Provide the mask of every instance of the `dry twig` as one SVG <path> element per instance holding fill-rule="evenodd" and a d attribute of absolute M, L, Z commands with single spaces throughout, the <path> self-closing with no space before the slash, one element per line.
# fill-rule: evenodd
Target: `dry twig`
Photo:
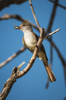
<path fill-rule="evenodd" d="M 34 18 L 37 25 L 40 31 L 41 31 L 41 28 L 37 19 L 34 11 L 33 6 L 31 0 L 29 0 L 30 5 Z"/>
<path fill-rule="evenodd" d="M 19 51 L 14 54 L 4 61 L 5 62 L 0 63 L 0 68 L 1 68 L 12 60 L 20 54 L 27 48 L 23 47 L 19 50 Z"/>
<path fill-rule="evenodd" d="M 45 39 L 54 34 L 60 30 L 60 28 L 52 32 L 48 35 L 43 38 L 44 39 Z"/>

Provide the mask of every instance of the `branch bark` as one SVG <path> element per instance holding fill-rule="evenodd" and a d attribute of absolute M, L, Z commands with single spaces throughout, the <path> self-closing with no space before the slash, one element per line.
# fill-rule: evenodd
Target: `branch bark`
<path fill-rule="evenodd" d="M 12 4 L 20 4 L 25 2 L 29 0 L 15 0 L 17 1 L 13 0 L 7 0 L 3 1 L 5 0 L 0 0 L 0 11 L 7 7 L 8 7 Z"/>
<path fill-rule="evenodd" d="M 11 15 L 5 14 L 4 16 L 0 17 L 0 21 L 5 20 L 11 19 L 15 19 L 21 21 L 21 22 L 25 21 L 25 19 L 18 15 Z M 33 24 L 30 22 L 33 27 L 38 31 L 39 31 L 38 27 Z"/>
<path fill-rule="evenodd" d="M 0 64 L 0 68 L 1 68 L 12 60 L 16 57 L 23 52 L 25 52 L 23 51 L 27 48 L 23 47 L 19 50 L 19 51 L 14 54 L 3 62 L 1 63 Z"/>
<path fill-rule="evenodd" d="M 19 65 L 19 66 L 14 68 L 10 77 L 5 83 L 3 87 L 3 89 L 0 94 L 0 100 L 5 100 L 8 95 L 10 91 L 13 86 L 13 85 L 16 81 L 16 77 L 18 76 L 16 76 L 19 71 L 19 69 L 24 63 L 23 61 L 23 63 Z"/>
<path fill-rule="evenodd" d="M 58 0 L 55 0 L 55 1 L 52 12 L 48 26 L 46 34 L 51 32 L 53 23 L 55 18 L 57 8 Z"/>
<path fill-rule="evenodd" d="M 34 18 L 39 30 L 41 33 L 41 28 L 38 21 L 34 11 L 33 6 L 31 0 L 29 0 L 30 5 Z"/>
<path fill-rule="evenodd" d="M 66 6 L 64 6 L 58 3 L 57 6 L 58 6 L 66 10 Z M 56 2 L 52 0 L 48 0 L 51 1 L 53 3 L 54 3 Z"/>
<path fill-rule="evenodd" d="M 26 20 L 21 17 L 22 16 L 16 15 L 11 15 L 5 14 L 4 16 L 0 17 L 0 22 L 2 20 L 15 19 L 20 21 L 24 21 Z"/>

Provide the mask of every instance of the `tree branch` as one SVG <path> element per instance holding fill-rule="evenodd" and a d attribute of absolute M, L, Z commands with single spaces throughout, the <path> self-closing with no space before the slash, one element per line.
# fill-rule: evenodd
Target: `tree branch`
<path fill-rule="evenodd" d="M 21 17 L 22 16 L 16 15 L 11 15 L 5 14 L 4 16 L 0 17 L 0 21 L 5 20 L 11 19 L 15 19 L 23 22 L 24 21 L 26 20 Z M 33 24 L 30 22 L 33 27 L 38 31 L 39 31 L 38 27 Z"/>
<path fill-rule="evenodd" d="M 19 51 L 14 54 L 3 62 L 1 63 L 0 64 L 0 68 L 1 68 L 12 60 L 20 54 L 27 48 L 23 47 L 19 50 Z"/>
<path fill-rule="evenodd" d="M 44 29 L 42 29 L 40 35 L 38 42 L 37 41 L 37 46 L 35 48 L 34 53 L 30 61 L 24 70 L 20 71 L 19 71 L 21 67 L 24 63 L 24 62 L 17 67 L 14 68 L 10 78 L 8 79 L 4 85 L 3 89 L 0 94 L 0 100 L 5 100 L 9 93 L 13 85 L 16 81 L 16 79 L 17 79 L 25 75 L 31 68 L 37 56 L 38 50 L 40 47 L 43 40 L 43 36 L 42 38 L 44 31 Z M 50 36 L 50 35 L 49 34 L 49 36 Z M 45 39 L 46 39 L 46 38 L 45 37 Z"/>
<path fill-rule="evenodd" d="M 46 34 L 50 33 L 52 29 L 52 26 L 55 18 L 56 12 L 57 11 L 57 4 L 58 4 L 58 0 L 55 0 L 54 6 L 53 5 L 52 13 L 50 18 L 49 24 L 48 24 L 48 27 L 46 32 Z M 49 87 L 49 79 L 47 79 L 46 88 L 48 88 Z M 50 37 L 50 42 L 52 41 L 52 36 Z M 53 48 L 52 44 L 50 44 L 51 48 Z M 51 57 L 52 55 L 50 55 Z M 52 53 L 51 54 L 52 54 Z"/>
<path fill-rule="evenodd" d="M 57 7 L 58 0 L 55 0 L 55 1 L 52 12 L 48 26 L 46 34 L 51 32 L 53 23 L 55 18 Z"/>
<path fill-rule="evenodd" d="M 58 3 L 57 6 L 58 6 L 66 10 L 66 7 Z M 54 3 L 56 2 L 52 0 L 48 0 L 51 1 L 53 3 Z"/>
<path fill-rule="evenodd" d="M 34 18 L 37 25 L 40 31 L 41 31 L 41 28 L 38 21 L 34 11 L 33 6 L 31 0 L 29 0 L 30 5 Z"/>
<path fill-rule="evenodd" d="M 20 21 L 24 21 L 26 20 L 21 17 L 22 16 L 16 15 L 11 15 L 5 14 L 4 16 L 0 17 L 0 20 L 5 20 L 12 19 L 16 19 Z"/>
<path fill-rule="evenodd" d="M 29 0 L 15 0 L 17 1 L 13 0 L 7 0 L 3 1 L 5 0 L 0 0 L 0 11 L 7 7 L 8 7 L 12 4 L 20 4 L 25 2 Z"/>
<path fill-rule="evenodd" d="M 63 65 L 64 67 L 65 65 L 65 61 L 62 55 L 57 47 L 55 43 L 48 38 L 47 40 L 48 40 L 55 49 Z M 10 15 L 6 16 L 8 17 L 2 17 L 4 18 L 0 17 L 0 20 L 9 19 L 11 19 L 11 17 L 12 16 L 12 18 L 16 19 L 20 21 L 24 21 L 26 19 L 23 20 L 18 14 L 19 18 L 15 15 Z M 31 23 L 32 26 L 38 31 L 39 31 L 38 27 Z M 10 17 L 9 18 L 9 16 L 10 16 Z M 14 16 L 15 16 L 15 17 L 14 18 Z"/>
<path fill-rule="evenodd" d="M 23 76 L 29 71 L 33 64 L 37 56 L 38 50 L 41 45 L 43 39 L 42 38 L 44 31 L 42 28 L 42 32 L 40 34 L 39 41 L 38 39 L 37 46 L 35 48 L 34 53 L 30 61 L 24 70 L 20 71 L 19 70 L 24 63 L 24 62 L 17 67 L 14 68 L 10 78 L 8 79 L 4 85 L 3 89 L 0 94 L 0 100 L 5 100 L 9 93 L 13 85 L 16 81 L 16 79 L 17 79 Z"/>
<path fill-rule="evenodd" d="M 59 31 L 60 29 L 60 28 L 52 32 L 48 35 L 43 38 L 43 41 L 46 37 L 47 38 L 52 35 Z"/>
<path fill-rule="evenodd" d="M 50 66 L 52 70 L 52 66 L 53 58 L 53 48 L 51 44 L 50 45 Z M 49 78 L 48 76 L 45 88 L 48 89 L 50 81 L 49 82 Z M 52 42 L 52 35 L 50 39 L 51 39 Z"/>
<path fill-rule="evenodd" d="M 3 87 L 3 89 L 0 94 L 0 100 L 5 100 L 8 95 L 10 91 L 13 86 L 13 85 L 16 81 L 17 77 L 17 73 L 21 71 L 19 71 L 19 67 L 21 67 L 24 63 L 23 61 L 23 63 L 19 65 L 19 66 L 14 68 L 10 77 L 5 83 Z"/>

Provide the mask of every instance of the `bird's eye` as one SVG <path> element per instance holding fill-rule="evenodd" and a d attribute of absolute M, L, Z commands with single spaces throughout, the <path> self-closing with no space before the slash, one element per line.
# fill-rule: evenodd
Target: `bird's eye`
<path fill-rule="evenodd" d="M 25 24 L 22 25 L 25 26 Z"/>

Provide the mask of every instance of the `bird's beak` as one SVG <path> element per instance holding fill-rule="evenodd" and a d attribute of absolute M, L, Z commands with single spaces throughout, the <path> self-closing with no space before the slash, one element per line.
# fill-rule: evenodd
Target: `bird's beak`
<path fill-rule="evenodd" d="M 20 29 L 20 27 L 18 26 L 14 26 L 15 29 Z"/>

